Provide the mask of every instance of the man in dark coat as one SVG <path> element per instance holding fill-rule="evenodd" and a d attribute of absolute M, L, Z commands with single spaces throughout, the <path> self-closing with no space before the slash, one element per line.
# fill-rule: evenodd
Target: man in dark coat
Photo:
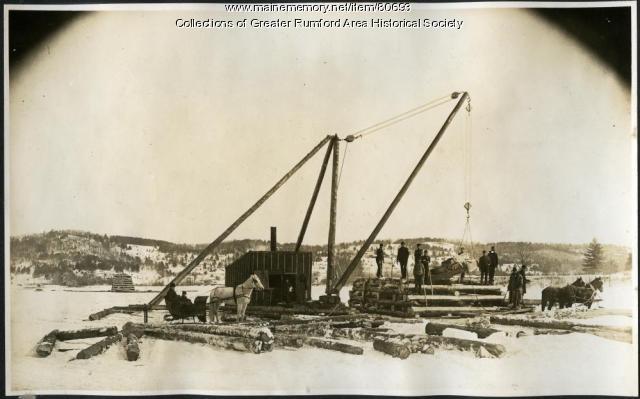
<path fill-rule="evenodd" d="M 489 258 L 486 254 L 486 250 L 482 250 L 482 255 L 479 259 L 478 264 L 480 270 L 481 276 L 481 278 L 480 283 L 484 285 L 484 284 L 488 284 L 489 281 L 488 276 L 489 262 L 490 262 Z"/>
<path fill-rule="evenodd" d="M 422 289 L 422 285 L 424 281 L 425 267 L 423 261 L 424 260 L 420 258 L 416 258 L 416 262 L 414 266 L 413 272 L 415 281 L 415 286 L 417 293 L 421 293 Z"/>
<path fill-rule="evenodd" d="M 421 247 L 421 244 L 417 244 L 414 253 L 414 260 L 416 264 L 422 260 L 423 255 L 423 251 Z"/>
<path fill-rule="evenodd" d="M 526 292 L 526 285 L 527 281 L 526 276 L 526 265 L 523 264 L 520 270 L 520 274 L 522 275 L 522 295 L 523 297 Z"/>
<path fill-rule="evenodd" d="M 407 265 L 409 257 L 409 249 L 405 246 L 405 242 L 403 240 L 398 250 L 396 259 L 399 264 L 400 264 L 401 272 L 401 278 L 404 280 L 408 279 L 407 278 Z"/>
<path fill-rule="evenodd" d="M 175 302 L 179 298 L 176 292 L 175 291 L 175 283 L 171 282 L 169 285 L 169 289 L 166 294 L 165 297 L 165 301 L 167 304 L 171 302 Z"/>
<path fill-rule="evenodd" d="M 513 284 L 512 286 L 514 295 L 513 304 L 513 309 L 519 309 L 521 304 L 522 298 L 522 291 L 524 283 L 522 273 L 516 272 L 514 278 Z"/>
<path fill-rule="evenodd" d="M 375 257 L 377 266 L 377 270 L 376 277 L 381 278 L 382 276 L 382 269 L 384 261 L 384 255 L 383 244 L 381 243 L 380 242 L 379 247 L 376 251 L 376 255 Z"/>
<path fill-rule="evenodd" d="M 492 286 L 494 283 L 494 279 L 495 271 L 498 265 L 498 256 L 495 250 L 495 246 L 492 246 L 491 249 L 488 254 L 489 260 L 488 276 L 489 282 Z"/>
<path fill-rule="evenodd" d="M 517 272 L 515 265 L 512 269 L 509 279 L 508 286 L 508 301 L 510 305 L 513 305 L 513 303 L 515 296 L 513 291 Z"/>

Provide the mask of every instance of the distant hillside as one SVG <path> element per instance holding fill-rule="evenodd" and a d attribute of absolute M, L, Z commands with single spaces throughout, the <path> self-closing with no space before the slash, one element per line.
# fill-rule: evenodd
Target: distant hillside
<path fill-rule="evenodd" d="M 124 271 L 132 275 L 136 284 L 154 285 L 165 284 L 198 255 L 209 244 L 183 244 L 137 237 L 103 235 L 79 231 L 65 230 L 14 237 L 10 238 L 10 269 L 13 279 L 51 283 L 72 286 L 102 284 L 108 284 L 113 273 Z M 521 264 L 523 261 L 545 274 L 555 273 L 562 274 L 580 273 L 586 244 L 555 244 L 512 242 L 495 243 L 502 264 Z M 225 242 L 196 269 L 187 279 L 186 284 L 222 284 L 224 280 L 224 267 L 249 250 L 267 250 L 270 242 L 263 240 L 247 239 Z M 605 273 L 631 269 L 630 249 L 621 246 L 603 245 L 605 259 L 600 271 Z M 425 237 L 423 238 L 403 239 L 411 250 L 420 242 L 430 253 L 435 261 L 445 259 L 458 244 L 449 240 L 439 238 Z M 338 271 L 343 271 L 364 241 L 337 244 Z M 314 280 L 320 282 L 326 269 L 326 244 L 301 248 L 315 253 Z M 374 264 L 368 253 L 356 270 L 352 278 L 369 273 Z M 390 261 L 401 239 L 383 241 Z M 473 248 L 477 257 L 483 249 L 490 249 L 488 244 L 474 243 Z M 293 250 L 295 243 L 279 244 L 279 250 Z M 467 244 L 467 253 L 472 250 Z"/>

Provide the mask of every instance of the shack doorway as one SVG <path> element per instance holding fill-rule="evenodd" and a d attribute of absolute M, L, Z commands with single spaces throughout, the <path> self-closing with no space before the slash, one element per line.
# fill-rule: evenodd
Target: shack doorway
<path fill-rule="evenodd" d="M 299 302 L 299 298 L 301 294 L 297 275 L 294 273 L 269 273 L 269 286 L 272 291 L 272 302 L 279 303 L 292 303 Z"/>

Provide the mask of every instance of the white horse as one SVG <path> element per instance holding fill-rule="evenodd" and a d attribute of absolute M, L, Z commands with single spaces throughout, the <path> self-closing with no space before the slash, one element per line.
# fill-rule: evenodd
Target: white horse
<path fill-rule="evenodd" d="M 259 278 L 254 272 L 244 283 L 234 287 L 219 287 L 212 290 L 209 297 L 210 307 L 210 316 L 209 318 L 211 322 L 219 322 L 218 313 L 218 309 L 221 301 L 231 304 L 236 304 L 238 322 L 245 320 L 245 315 L 246 309 L 250 301 L 253 289 L 262 290 L 264 287 Z"/>

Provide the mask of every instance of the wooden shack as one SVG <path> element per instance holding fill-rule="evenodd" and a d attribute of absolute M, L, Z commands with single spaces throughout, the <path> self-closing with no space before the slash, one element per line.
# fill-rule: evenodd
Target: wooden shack
<path fill-rule="evenodd" d="M 311 252 L 277 251 L 250 251 L 225 268 L 225 286 L 236 286 L 243 283 L 254 272 L 258 275 L 265 288 L 263 291 L 254 290 L 252 294 L 251 305 L 268 306 L 282 304 L 304 303 L 311 300 L 311 289 L 313 257 Z"/>

